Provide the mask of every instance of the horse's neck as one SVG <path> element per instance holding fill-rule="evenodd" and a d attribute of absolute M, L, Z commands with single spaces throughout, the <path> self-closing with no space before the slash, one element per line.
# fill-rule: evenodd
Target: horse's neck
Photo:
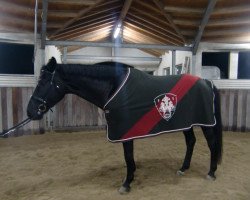
<path fill-rule="evenodd" d="M 77 95 L 92 103 L 101 108 L 103 108 L 105 104 L 112 95 L 116 90 L 124 79 L 127 73 L 128 69 L 123 67 L 93 65 L 78 65 L 74 64 L 70 65 L 62 65 L 64 64 L 58 66 L 57 70 L 60 76 L 63 80 L 66 85 L 68 90 L 67 93 L 72 93 Z"/>

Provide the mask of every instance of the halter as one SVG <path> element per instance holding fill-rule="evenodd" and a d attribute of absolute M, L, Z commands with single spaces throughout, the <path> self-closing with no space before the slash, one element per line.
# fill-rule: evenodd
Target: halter
<path fill-rule="evenodd" d="M 30 97 L 40 102 L 42 103 L 38 106 L 38 113 L 36 114 L 40 115 L 46 111 L 47 107 L 47 102 L 43 99 L 39 97 L 33 95 Z"/>
<path fill-rule="evenodd" d="M 48 106 L 47 103 L 47 96 L 49 95 L 45 95 L 45 99 L 42 98 L 37 96 L 32 95 L 31 98 L 32 98 L 42 103 L 38 105 L 38 110 L 37 114 L 40 115 L 46 112 Z M 43 73 L 44 72 L 48 73 L 53 76 L 51 76 L 50 84 L 52 87 L 55 73 L 55 71 L 52 73 L 46 70 L 42 70 L 41 72 Z M 53 111 L 50 107 L 49 109 L 53 112 Z M 50 89 L 49 87 L 48 92 Z"/>

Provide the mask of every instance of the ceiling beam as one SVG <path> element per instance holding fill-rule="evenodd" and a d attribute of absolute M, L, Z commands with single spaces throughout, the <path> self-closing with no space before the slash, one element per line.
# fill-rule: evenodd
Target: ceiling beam
<path fill-rule="evenodd" d="M 28 19 L 22 18 L 15 16 L 7 14 L 1 13 L 0 14 L 0 24 L 6 24 L 7 26 L 9 25 L 11 26 L 13 24 L 17 26 L 16 28 L 19 28 L 23 26 L 34 27 L 34 23 L 32 19 L 32 21 Z"/>
<path fill-rule="evenodd" d="M 232 44 L 244 44 L 249 43 L 247 44 L 249 47 L 250 43 L 250 37 L 249 33 L 244 34 L 238 35 L 233 36 L 235 35 L 225 36 L 226 35 L 220 36 L 207 36 L 203 38 L 204 43 L 205 42 L 209 41 L 210 42 L 222 42 Z"/>
<path fill-rule="evenodd" d="M 92 5 L 78 12 L 76 17 L 70 20 L 63 24 L 61 28 L 57 29 L 54 33 L 51 34 L 54 35 L 55 35 L 59 33 L 67 27 L 76 21 L 87 13 L 89 12 L 96 7 L 96 5 L 101 3 L 101 2 L 105 0 L 97 0 L 94 5 Z M 69 2 L 71 2 L 70 0 Z"/>
<path fill-rule="evenodd" d="M 230 17 L 232 18 L 220 19 L 210 19 L 206 26 L 206 27 L 221 26 L 241 25 L 246 25 L 246 26 L 250 24 L 250 18 L 248 17 Z M 200 24 L 201 23 L 197 20 L 183 19 L 175 19 L 174 22 L 180 26 L 199 26 Z"/>
<path fill-rule="evenodd" d="M 66 36 L 67 37 L 68 35 L 75 34 L 79 33 L 80 34 L 90 29 L 100 29 L 98 28 L 102 25 L 106 25 L 112 23 L 113 23 L 113 22 L 115 18 L 113 16 L 112 18 L 106 19 L 100 19 L 97 21 L 87 25 L 83 26 L 83 24 L 77 28 L 72 29 L 64 31 L 64 32 L 55 36 L 50 38 L 51 39 L 55 39 L 60 40 L 64 37 Z"/>
<path fill-rule="evenodd" d="M 49 0 L 49 3 L 57 3 L 62 4 L 63 2 L 63 4 L 78 5 L 85 5 L 89 6 L 91 5 L 95 5 L 97 1 L 95 0 Z"/>
<path fill-rule="evenodd" d="M 150 14 L 138 9 L 132 8 L 130 9 L 136 12 L 130 12 L 128 15 L 133 17 L 134 19 L 139 20 L 143 23 L 141 24 L 149 24 L 150 26 L 159 28 L 165 32 L 172 35 L 173 36 L 180 38 L 180 37 L 166 21 L 167 20 L 162 21 L 162 20 Z M 157 21 L 162 23 L 160 24 L 158 24 L 154 22 Z M 139 13 L 145 16 L 141 17 L 138 13 Z M 148 17 L 150 18 L 145 18 Z"/>
<path fill-rule="evenodd" d="M 245 33 L 245 34 L 249 34 L 249 38 L 250 36 L 250 26 L 245 26 L 247 27 L 231 28 L 227 29 L 223 29 L 217 30 L 219 29 L 213 30 L 206 30 L 203 35 L 206 36 L 226 36 L 241 35 Z"/>
<path fill-rule="evenodd" d="M 196 14 L 201 14 L 205 11 L 203 9 L 197 8 L 184 7 L 170 6 L 166 6 L 165 5 L 164 10 L 169 13 L 172 12 L 170 13 L 175 13 L 179 12 L 181 13 Z"/>
<path fill-rule="evenodd" d="M 130 7 L 133 0 L 126 0 L 123 7 L 119 17 L 119 20 L 123 21 L 125 18 Z"/>
<path fill-rule="evenodd" d="M 136 25 L 138 27 L 151 31 L 151 32 L 156 34 L 165 38 L 167 38 L 176 42 L 180 44 L 182 43 L 179 38 L 174 37 L 170 34 L 167 33 L 165 29 L 160 29 L 159 27 L 155 26 L 156 27 L 152 26 L 151 26 L 146 23 L 142 23 L 140 20 L 133 18 L 128 17 L 126 21 L 129 23 Z"/>
<path fill-rule="evenodd" d="M 144 43 L 146 42 L 150 44 L 159 44 L 163 45 L 167 43 L 169 45 L 177 45 L 168 41 L 165 40 L 163 42 L 162 39 L 156 38 L 148 32 L 146 31 L 136 29 L 129 27 L 126 23 L 126 26 L 124 28 L 124 37 L 127 36 L 131 37 L 136 38 L 141 41 L 140 42 L 140 43 Z"/>
<path fill-rule="evenodd" d="M 24 15 L 30 14 L 29 15 L 30 17 L 34 17 L 34 13 L 33 12 L 29 12 L 34 8 L 30 6 L 19 5 L 15 3 L 11 2 L 9 2 L 5 1 L 1 2 L 1 7 L 5 9 L 0 12 L 3 13 L 1 14 L 15 11 L 19 11 L 17 13 Z M 64 10 L 51 10 L 48 12 L 48 16 L 55 17 L 76 17 L 77 13 L 73 12 L 74 11 Z M 41 16 L 42 12 L 42 9 L 38 9 L 39 16 Z M 68 1 L 71 2 L 73 1 Z"/>
<path fill-rule="evenodd" d="M 208 24 L 207 23 L 207 27 L 217 26 L 234 25 L 246 25 L 246 26 L 250 24 L 250 18 L 248 17 L 231 17 L 233 18 L 221 19 L 216 19 L 210 20 Z"/>
<path fill-rule="evenodd" d="M 33 27 L 25 27 L 25 30 L 24 27 L 21 27 L 17 25 L 10 25 L 9 23 L 5 24 L 0 23 L 0 32 L 3 33 L 27 33 L 27 34 L 32 32 L 33 31 Z"/>
<path fill-rule="evenodd" d="M 120 11 L 121 6 L 119 1 L 120 0 L 110 0 L 108 1 L 104 1 L 98 4 L 96 4 L 95 8 L 98 8 L 98 12 L 89 12 L 78 19 L 77 21 L 91 17 L 95 17 L 97 15 L 103 15 L 105 13 L 109 13 L 109 14 L 113 12 L 115 9 L 115 12 Z"/>
<path fill-rule="evenodd" d="M 140 27 L 128 22 L 126 22 L 126 28 L 132 29 L 133 30 L 141 34 L 145 35 L 158 41 L 161 41 L 163 43 L 169 43 L 173 45 L 179 45 L 183 44 L 179 41 L 177 41 L 177 42 L 165 36 L 160 36 L 162 35 L 158 34 L 151 30 L 152 31 L 150 31 L 146 29 L 140 28 Z"/>
<path fill-rule="evenodd" d="M 213 11 L 216 4 L 217 0 L 209 0 L 208 6 L 207 7 L 203 16 L 203 18 L 199 27 L 199 29 L 196 35 L 193 46 L 193 54 L 195 55 L 197 51 L 199 44 L 205 28 L 209 20 L 210 16 Z"/>
<path fill-rule="evenodd" d="M 73 11 L 65 10 L 49 10 L 48 15 L 48 17 L 52 17 L 65 18 L 73 18 L 77 16 L 77 13 Z M 42 11 L 43 10 L 39 9 L 38 12 L 41 13 Z"/>
<path fill-rule="evenodd" d="M 236 6 L 230 6 L 218 8 L 215 8 L 213 12 L 213 15 L 222 14 L 231 14 L 235 13 L 250 12 L 250 5 L 238 5 Z M 200 8 L 194 8 L 178 6 L 165 6 L 164 9 L 166 12 L 170 12 L 177 13 L 177 12 L 182 13 L 202 14 L 204 9 Z"/>
<path fill-rule="evenodd" d="M 76 31 L 84 29 L 90 27 L 97 25 L 95 24 L 106 23 L 108 21 L 115 21 L 117 12 L 113 12 L 106 15 L 104 15 L 96 16 L 95 18 L 87 20 L 81 21 L 79 21 L 76 25 L 65 28 L 63 32 L 53 36 L 50 36 L 50 39 L 58 38 L 59 37 L 72 32 L 76 32 Z"/>
<path fill-rule="evenodd" d="M 81 37 L 85 37 L 90 34 L 94 35 L 94 34 L 98 35 L 98 33 L 101 34 L 102 30 L 108 30 L 110 31 L 112 27 L 112 24 L 110 23 L 106 23 L 101 25 L 100 25 L 95 28 L 83 29 L 80 31 L 78 31 L 74 33 L 68 34 L 64 36 L 57 38 L 55 39 L 60 40 L 71 40 Z"/>
<path fill-rule="evenodd" d="M 237 13 L 246 12 L 250 12 L 250 5 L 235 5 L 237 6 L 229 7 L 223 7 L 214 9 L 213 14 L 213 15 L 220 14 L 228 14 Z M 165 6 L 164 9 L 166 12 L 177 13 L 194 14 L 202 14 L 204 13 L 204 9 L 200 8 L 194 8 L 178 6 Z"/>
<path fill-rule="evenodd" d="M 199 26 L 200 25 L 200 21 L 195 19 L 196 20 L 186 19 L 176 19 L 172 20 L 175 21 L 173 22 L 179 26 Z"/>
<path fill-rule="evenodd" d="M 171 26 L 176 32 L 185 44 L 185 39 L 178 27 L 177 27 L 173 21 L 172 17 L 164 10 L 164 4 L 159 0 L 153 0 L 156 5 L 159 9 L 163 15 L 167 20 Z"/>
<path fill-rule="evenodd" d="M 135 6 L 138 7 L 143 10 L 147 10 L 146 11 L 150 13 L 148 14 L 156 14 L 156 13 L 158 14 L 160 13 L 158 8 L 152 5 L 155 4 L 150 1 L 146 0 L 142 1 L 144 0 L 137 0 L 134 2 L 138 5 Z M 154 11 L 155 13 L 153 13 Z"/>
<path fill-rule="evenodd" d="M 230 14 L 239 13 L 246 12 L 250 12 L 250 7 L 249 2 L 248 4 L 242 5 L 238 4 L 240 5 L 236 5 L 232 7 L 223 7 L 214 9 L 213 15 L 218 14 Z"/>
<path fill-rule="evenodd" d="M 81 36 L 75 39 L 78 40 L 84 41 L 88 41 L 90 42 L 99 40 L 99 41 L 103 39 L 101 38 L 106 38 L 110 35 L 111 31 L 111 29 L 103 29 L 97 32 L 95 32 L 89 33 L 83 36 Z"/>
<path fill-rule="evenodd" d="M 126 0 L 124 3 L 122 10 L 118 19 L 114 26 L 113 32 L 113 34 L 118 26 L 122 26 L 124 20 L 126 16 L 131 5 L 133 0 Z"/>
<path fill-rule="evenodd" d="M 1 1 L 1 7 L 4 8 L 5 12 L 6 10 L 9 11 L 7 10 L 18 11 L 24 13 L 26 13 L 30 11 L 30 9 L 33 9 L 33 7 L 31 7 L 27 6 L 14 3 L 10 1 Z"/>

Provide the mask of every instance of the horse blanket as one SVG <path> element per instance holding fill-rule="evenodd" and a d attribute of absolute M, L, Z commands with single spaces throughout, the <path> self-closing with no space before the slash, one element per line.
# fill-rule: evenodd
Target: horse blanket
<path fill-rule="evenodd" d="M 213 85 L 210 81 L 186 74 L 182 75 L 164 76 L 153 76 L 141 71 L 129 67 L 127 75 L 120 87 L 109 100 L 104 107 L 105 115 L 107 122 L 107 136 L 109 141 L 114 142 L 121 142 L 133 139 L 142 138 L 153 136 L 166 132 L 178 131 L 188 129 L 195 125 L 208 126 L 214 126 L 216 122 L 214 115 L 214 100 Z"/>

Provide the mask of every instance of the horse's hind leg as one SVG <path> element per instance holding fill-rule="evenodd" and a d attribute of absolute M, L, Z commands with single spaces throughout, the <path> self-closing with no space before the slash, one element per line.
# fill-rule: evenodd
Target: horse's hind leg
<path fill-rule="evenodd" d="M 189 169 L 192 156 L 195 143 L 196 143 L 196 139 L 193 131 L 193 128 L 191 128 L 191 129 L 183 131 L 185 137 L 186 145 L 186 153 L 184 161 L 182 166 L 177 172 L 178 175 L 184 175 L 185 170 Z"/>
<path fill-rule="evenodd" d="M 123 143 L 124 153 L 126 163 L 127 167 L 127 175 L 120 189 L 119 190 L 120 193 L 122 194 L 126 193 L 130 191 L 130 185 L 134 178 L 134 173 L 136 169 L 135 161 L 134 161 L 133 144 L 133 140 L 131 140 Z"/>
<path fill-rule="evenodd" d="M 211 156 L 210 165 L 210 169 L 207 176 L 208 179 L 214 180 L 216 179 L 215 172 L 217 170 L 217 166 L 218 158 L 216 147 L 216 139 L 214 134 L 213 129 L 212 127 L 202 127 L 203 132 L 205 137 L 207 141 L 208 146 L 210 150 Z"/>

